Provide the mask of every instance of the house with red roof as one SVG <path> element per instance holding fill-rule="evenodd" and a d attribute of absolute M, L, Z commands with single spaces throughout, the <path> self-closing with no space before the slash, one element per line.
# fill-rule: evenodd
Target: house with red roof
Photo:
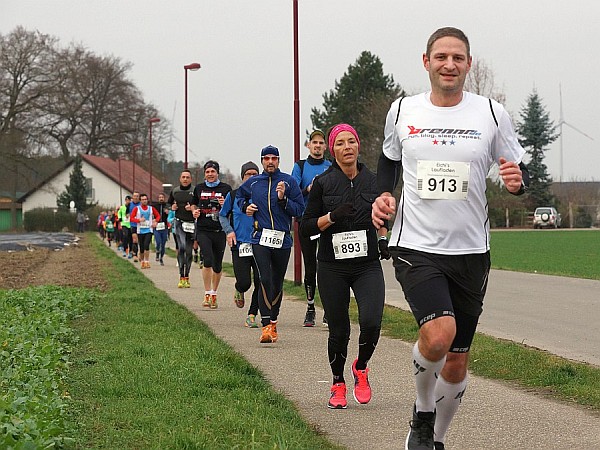
<path fill-rule="evenodd" d="M 82 171 L 87 183 L 87 197 L 89 202 L 96 202 L 100 205 L 109 208 L 116 207 L 122 204 L 125 196 L 135 191 L 146 194 L 151 197 L 151 201 L 156 201 L 159 193 L 163 191 L 163 181 L 153 175 L 152 180 L 148 171 L 129 160 L 122 159 L 114 160 L 104 157 L 82 154 Z M 22 212 L 24 213 L 35 208 L 57 208 L 57 196 L 65 190 L 65 186 L 69 184 L 72 168 L 74 161 L 72 161 L 21 197 L 17 201 L 22 204 Z"/>

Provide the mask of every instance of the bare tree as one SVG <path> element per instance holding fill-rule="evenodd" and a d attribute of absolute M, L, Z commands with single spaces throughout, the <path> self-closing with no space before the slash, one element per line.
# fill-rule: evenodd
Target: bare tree
<path fill-rule="evenodd" d="M 474 57 L 472 65 L 465 82 L 465 90 L 480 95 L 491 98 L 504 105 L 506 101 L 506 96 L 502 89 L 496 85 L 494 74 L 492 69 L 483 58 L 478 58 Z"/>
<path fill-rule="evenodd" d="M 66 162 L 79 153 L 83 153 L 112 158 L 131 157 L 131 147 L 133 143 L 141 143 L 147 146 L 148 119 L 159 115 L 155 107 L 144 103 L 141 93 L 127 77 L 131 65 L 111 56 L 100 57 L 78 45 L 72 45 L 68 48 L 57 52 L 52 63 L 56 73 L 60 75 L 60 81 L 48 95 L 42 106 L 44 110 L 42 131 L 38 136 L 39 141 L 59 150 Z M 170 125 L 163 121 L 155 136 L 154 151 L 158 160 L 167 156 L 159 144 L 163 134 L 161 130 L 167 133 Z M 143 161 L 144 154 L 140 152 L 138 162 Z"/>
<path fill-rule="evenodd" d="M 41 155 L 60 154 L 65 162 L 78 154 L 83 153 L 113 158 L 130 157 L 133 143 L 141 143 L 148 149 L 148 119 L 160 115 L 155 107 L 144 102 L 141 92 L 127 76 L 132 64 L 113 56 L 98 56 L 77 43 L 60 50 L 56 38 L 18 27 L 7 36 L 0 35 L 0 163 L 8 173 L 20 176 L 33 171 L 27 165 L 31 163 L 31 156 L 37 153 Z M 162 144 L 170 134 L 170 123 L 164 119 L 153 129 L 153 167 L 170 156 Z M 149 162 L 148 152 L 140 151 L 139 162 Z"/>
<path fill-rule="evenodd" d="M 92 56 L 87 59 L 86 63 L 88 82 L 91 87 L 91 94 L 82 118 L 81 127 L 86 138 L 84 151 L 88 154 L 102 155 L 107 153 L 111 148 L 126 142 L 126 137 L 136 133 L 139 128 L 139 123 L 136 119 L 145 108 L 140 92 L 126 76 L 131 67 L 131 63 L 122 63 L 120 59 L 112 56 L 102 57 Z"/>
<path fill-rule="evenodd" d="M 56 81 L 56 77 L 45 63 L 50 58 L 54 51 L 56 40 L 39 32 L 28 32 L 22 27 L 18 27 L 6 36 L 0 35 L 0 164 L 3 173 L 10 174 L 8 187 L 13 205 L 11 212 L 12 227 L 16 228 L 16 207 L 14 207 L 23 173 L 27 172 L 31 148 L 27 144 L 31 127 L 39 115 L 39 101 Z"/>
<path fill-rule="evenodd" d="M 39 113 L 39 102 L 48 91 L 52 89 L 57 77 L 47 63 L 51 59 L 55 49 L 56 40 L 38 32 L 28 32 L 22 27 L 18 27 L 7 36 L 0 36 L 0 140 L 7 136 L 12 130 L 17 130 L 27 133 L 31 123 L 35 121 Z"/>
<path fill-rule="evenodd" d="M 90 79 L 85 75 L 86 65 L 85 63 L 89 55 L 82 46 L 72 46 L 66 49 L 58 51 L 48 64 L 52 64 L 54 72 L 58 75 L 58 81 L 45 97 L 45 101 L 39 106 L 43 112 L 40 127 L 40 133 L 36 136 L 39 142 L 51 148 L 57 145 L 64 160 L 68 162 L 71 158 L 70 146 L 82 144 L 83 134 L 80 127 L 86 105 L 92 93 L 87 81 Z"/>

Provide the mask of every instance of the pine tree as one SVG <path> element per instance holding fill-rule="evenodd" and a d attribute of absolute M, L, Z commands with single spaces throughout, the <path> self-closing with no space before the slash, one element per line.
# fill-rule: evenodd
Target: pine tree
<path fill-rule="evenodd" d="M 80 156 L 77 156 L 74 161 L 73 169 L 70 175 L 69 185 L 65 185 L 66 190 L 57 197 L 57 206 L 62 209 L 68 209 L 71 201 L 74 201 L 76 210 L 81 212 L 85 211 L 90 207 L 95 205 L 92 203 L 87 203 L 86 194 L 87 187 L 85 178 L 82 169 L 82 160 Z"/>
<path fill-rule="evenodd" d="M 380 152 L 386 115 L 390 105 L 398 97 L 406 95 L 399 85 L 395 83 L 393 77 L 383 73 L 383 64 L 379 58 L 367 51 L 363 51 L 354 64 L 350 65 L 340 80 L 335 82 L 335 89 L 323 94 L 323 109 L 312 108 L 311 120 L 314 128 L 326 131 L 334 125 L 342 122 L 352 125 L 358 132 L 361 142 L 361 160 L 366 163 L 372 169 L 376 169 L 376 162 Z"/>
<path fill-rule="evenodd" d="M 525 149 L 530 158 L 527 165 L 530 176 L 530 184 L 527 204 L 530 209 L 540 206 L 547 206 L 554 205 L 554 199 L 549 189 L 552 182 L 547 170 L 547 166 L 543 162 L 548 145 L 557 140 L 556 126 L 550 118 L 536 90 L 534 89 L 520 113 L 521 120 L 517 124 L 516 129 L 520 136 L 519 142 Z"/>

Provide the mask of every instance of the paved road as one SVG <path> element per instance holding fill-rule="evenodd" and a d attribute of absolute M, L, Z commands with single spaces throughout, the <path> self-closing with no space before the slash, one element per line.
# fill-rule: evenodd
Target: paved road
<path fill-rule="evenodd" d="M 302 328 L 305 306 L 304 302 L 284 299 L 278 327 L 280 338 L 276 344 L 258 344 L 260 330 L 243 327 L 246 311 L 236 308 L 233 302 L 234 278 L 224 276 L 219 291 L 219 309 L 207 310 L 201 307 L 201 274 L 195 267 L 191 274 L 192 289 L 177 289 L 178 274 L 173 259 L 167 258 L 165 267 L 155 266 L 142 272 L 159 288 L 163 290 L 175 301 L 185 306 L 253 365 L 259 368 L 274 388 L 293 401 L 304 418 L 332 441 L 348 449 L 402 449 L 407 430 L 410 412 L 414 398 L 412 376 L 410 372 L 412 354 L 410 345 L 401 341 L 382 337 L 370 365 L 370 379 L 374 394 L 369 405 L 356 405 L 350 393 L 348 410 L 331 410 L 326 407 L 331 379 L 326 353 L 327 328 Z M 548 448 L 558 450 L 586 448 L 600 449 L 600 417 L 582 408 L 557 402 L 551 399 L 515 388 L 505 383 L 470 376 L 470 383 L 461 407 L 448 436 L 447 448 L 476 450 Z M 349 349 L 351 359 L 355 357 L 357 349 L 357 332 L 354 326 Z M 348 363 L 346 370 L 346 380 L 352 380 Z"/>
<path fill-rule="evenodd" d="M 492 269 L 483 311 L 477 331 L 485 334 L 518 342 L 542 349 L 563 357 L 600 366 L 600 281 L 495 270 Z M 399 283 L 395 279 L 392 261 L 383 261 L 384 274 L 386 283 L 386 304 L 409 310 Z M 293 256 L 288 266 L 287 278 L 294 279 Z"/>
<path fill-rule="evenodd" d="M 0 251 L 23 251 L 34 246 L 55 249 L 61 249 L 74 243 L 79 239 L 74 233 L 58 233 L 36 232 L 30 233 L 4 233 L 0 234 Z"/>

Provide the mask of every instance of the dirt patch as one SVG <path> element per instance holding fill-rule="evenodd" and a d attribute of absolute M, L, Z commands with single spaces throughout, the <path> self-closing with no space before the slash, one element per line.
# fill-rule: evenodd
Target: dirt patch
<path fill-rule="evenodd" d="M 0 252 L 0 289 L 19 289 L 31 286 L 48 285 L 96 288 L 105 289 L 107 285 L 101 266 L 93 250 L 87 241 L 88 237 L 83 237 L 77 244 L 58 250 L 36 247 L 30 247 L 30 250 L 15 252 Z"/>

